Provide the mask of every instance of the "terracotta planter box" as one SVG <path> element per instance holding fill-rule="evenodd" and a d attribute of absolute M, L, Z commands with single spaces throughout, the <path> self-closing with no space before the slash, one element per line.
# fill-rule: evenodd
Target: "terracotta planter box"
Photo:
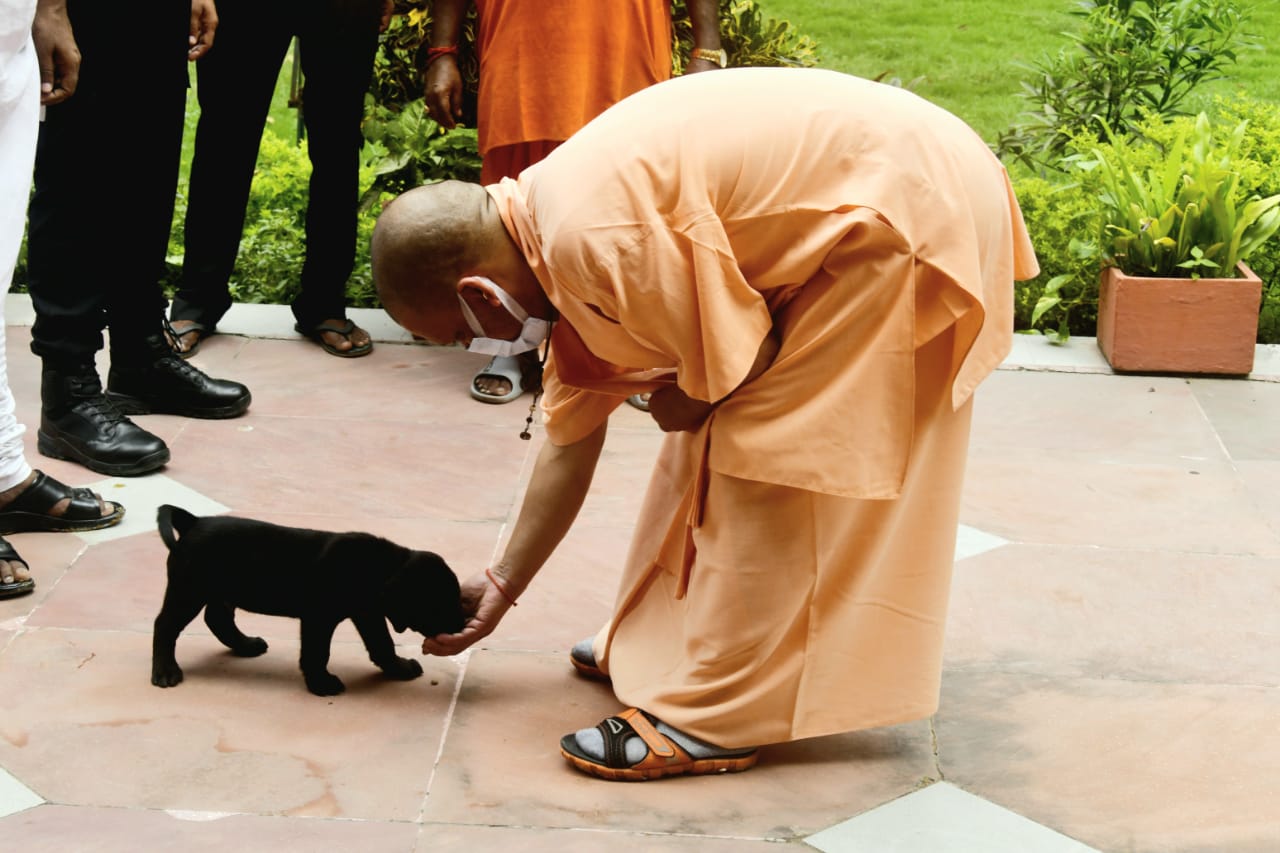
<path fill-rule="evenodd" d="M 1120 372 L 1160 372 L 1214 374 L 1247 374 L 1252 371 L 1261 295 L 1261 280 L 1244 263 L 1238 265 L 1242 278 L 1189 280 L 1129 276 L 1112 267 L 1102 270 L 1097 329 L 1097 343 L 1113 369 Z"/>

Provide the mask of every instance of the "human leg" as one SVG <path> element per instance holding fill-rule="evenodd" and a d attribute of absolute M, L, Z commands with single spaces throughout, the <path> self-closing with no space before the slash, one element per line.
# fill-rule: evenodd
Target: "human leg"
<path fill-rule="evenodd" d="M 331 354 L 350 356 L 367 354 L 373 346 L 367 332 L 346 322 L 345 290 L 354 262 L 357 220 L 359 153 L 363 143 L 360 127 L 378 34 L 382 4 L 376 0 L 323 0 L 309 5 L 301 16 L 301 57 L 304 75 L 303 114 L 308 136 L 308 151 L 312 166 L 306 220 L 307 252 L 301 276 L 301 293 L 292 305 L 299 331 L 321 343 Z"/>
<path fill-rule="evenodd" d="M 249 0 L 224 0 L 218 4 L 217 47 L 196 64 L 197 94 L 201 111 L 196 131 L 184 228 L 184 257 L 182 279 L 169 313 L 183 350 L 194 349 L 201 337 L 212 332 L 231 303 L 228 283 L 237 257 L 258 150 L 279 70 L 294 30 L 290 3 L 256 3 Z"/>
<path fill-rule="evenodd" d="M 68 6 L 84 62 L 77 95 L 49 109 L 40 133 L 30 216 L 29 283 L 36 315 L 31 349 L 43 359 L 40 451 L 56 458 L 70 458 L 104 474 L 137 475 L 167 463 L 169 451 L 161 440 L 129 421 L 105 395 L 93 361 L 109 322 L 113 365 L 140 376 L 139 384 L 168 394 L 179 379 L 192 386 L 187 396 L 199 398 L 207 391 L 204 374 L 157 369 L 157 343 L 168 353 L 161 334 L 164 304 L 157 280 L 167 246 L 179 157 L 186 86 L 186 38 L 190 19 L 181 4 L 151 3 L 110 6 L 86 0 Z M 215 409 L 233 389 L 247 402 L 248 391 L 234 382 L 212 395 Z M 146 110 L 133 110 L 138 80 L 147 80 Z M 124 132 L 119 116 L 128 113 L 138 117 L 138 135 Z"/>

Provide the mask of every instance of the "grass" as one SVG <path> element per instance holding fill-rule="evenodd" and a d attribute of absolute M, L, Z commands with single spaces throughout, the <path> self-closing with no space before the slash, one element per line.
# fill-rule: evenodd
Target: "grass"
<path fill-rule="evenodd" d="M 1018 0 L 1012 3 L 993 0 L 950 0 L 927 3 L 911 0 L 757 0 L 765 16 L 788 21 L 800 32 L 818 41 L 820 65 L 864 77 L 886 74 L 964 119 L 990 142 L 1027 107 L 1018 95 L 1024 73 L 1017 64 L 1031 62 L 1046 53 L 1053 54 L 1069 43 L 1063 32 L 1077 29 L 1078 19 L 1071 15 L 1074 0 Z M 1230 72 L 1230 79 L 1208 84 L 1196 93 L 1193 110 L 1216 94 L 1241 90 L 1254 97 L 1280 102 L 1280 4 L 1272 0 L 1254 0 L 1250 28 L 1261 40 L 1263 48 L 1246 51 Z"/>

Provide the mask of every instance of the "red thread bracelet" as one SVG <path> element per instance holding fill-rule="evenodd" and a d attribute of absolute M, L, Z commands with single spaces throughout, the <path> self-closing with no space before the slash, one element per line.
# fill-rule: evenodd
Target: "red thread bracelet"
<path fill-rule="evenodd" d="M 488 579 L 505 599 L 509 602 L 512 607 L 518 606 L 517 601 L 512 597 L 508 593 L 493 575 L 490 569 L 486 568 L 485 573 Z"/>
<path fill-rule="evenodd" d="M 459 48 L 455 45 L 450 46 L 434 47 L 428 48 L 426 58 L 426 65 L 430 65 L 431 62 L 440 57 L 446 55 L 452 55 L 457 54 Z"/>

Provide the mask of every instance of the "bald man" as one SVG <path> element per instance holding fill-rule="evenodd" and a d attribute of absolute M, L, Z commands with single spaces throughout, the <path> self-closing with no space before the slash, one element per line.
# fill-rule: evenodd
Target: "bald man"
<path fill-rule="evenodd" d="M 612 411 L 632 393 L 651 391 L 651 414 L 667 435 L 644 501 L 613 612 L 597 636 L 574 647 L 570 661 L 583 674 L 608 679 L 626 711 L 562 738 L 561 753 L 574 767 L 605 779 L 632 780 L 748 769 L 762 745 L 908 721 L 931 715 L 938 705 L 943 634 L 973 391 L 1009 351 L 1012 329 L 1012 282 L 1038 270 L 1006 173 L 985 144 L 962 121 L 908 92 L 825 70 L 743 69 L 677 79 L 646 89 L 605 112 L 539 164 L 487 188 L 450 182 L 407 192 L 383 213 L 373 239 L 374 275 L 385 305 L 403 326 L 432 341 L 512 354 L 548 342 L 542 410 L 546 435 L 515 530 L 500 562 L 470 579 L 464 587 L 473 615 L 462 633 L 427 639 L 425 653 L 454 655 L 493 631 L 571 526 L 590 484 Z"/>

